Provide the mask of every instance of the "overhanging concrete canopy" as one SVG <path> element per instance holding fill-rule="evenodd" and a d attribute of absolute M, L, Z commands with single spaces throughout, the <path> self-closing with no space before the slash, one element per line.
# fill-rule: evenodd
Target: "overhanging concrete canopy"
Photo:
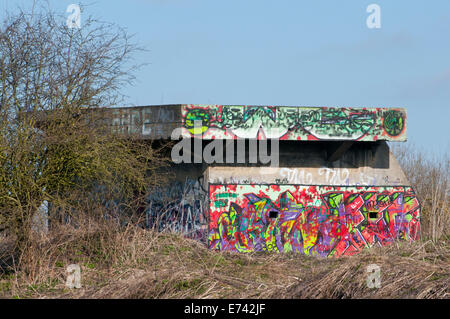
<path fill-rule="evenodd" d="M 111 124 L 114 130 L 122 133 L 135 134 L 147 139 L 169 139 L 175 128 L 181 128 L 183 137 L 200 137 L 204 139 L 269 139 L 315 141 L 321 140 L 336 141 L 406 141 L 406 110 L 402 108 L 353 108 L 273 106 L 230 105 L 212 105 L 180 104 L 178 105 L 158 105 L 107 109 L 111 114 Z M 199 127 L 195 127 L 195 122 L 200 123 Z"/>

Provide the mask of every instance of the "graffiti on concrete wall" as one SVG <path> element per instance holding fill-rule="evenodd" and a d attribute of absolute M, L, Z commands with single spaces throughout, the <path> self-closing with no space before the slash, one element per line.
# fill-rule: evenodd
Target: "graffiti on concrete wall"
<path fill-rule="evenodd" d="M 205 204 L 207 197 L 200 180 L 187 179 L 185 183 L 175 182 L 168 187 L 151 192 L 147 199 L 148 205 L 145 212 L 145 224 L 146 228 L 151 228 L 161 232 L 166 231 L 180 233 L 191 239 L 206 240 L 208 226 L 206 216 L 207 208 Z"/>
<path fill-rule="evenodd" d="M 292 184 L 312 184 L 313 180 L 313 175 L 309 172 L 304 172 L 306 171 L 302 169 L 292 168 L 281 168 L 280 171 L 280 175 L 285 179 L 287 183 Z"/>
<path fill-rule="evenodd" d="M 385 140 L 406 141 L 406 110 L 401 108 L 359 108 L 309 107 L 273 106 L 215 105 L 161 105 L 152 106 L 110 109 L 112 130 L 116 132 L 130 134 L 137 134 L 143 137 L 165 138 L 170 137 L 173 130 L 181 125 L 185 129 L 184 136 L 201 136 L 205 139 L 228 139 L 245 138 L 295 140 L 347 140 L 364 141 Z M 195 127 L 196 120 L 200 123 L 200 127 Z"/>
<path fill-rule="evenodd" d="M 366 167 L 350 168 L 334 168 L 322 166 L 324 167 L 247 167 L 230 169 L 225 167 L 217 167 L 211 168 L 208 172 L 208 181 L 214 184 L 286 184 L 336 186 L 396 186 L 409 184 L 401 169 L 382 169 Z"/>
<path fill-rule="evenodd" d="M 261 139 L 278 138 L 284 140 L 334 140 L 338 139 L 371 141 L 382 140 L 404 140 L 406 136 L 406 114 L 403 109 L 369 108 L 356 109 L 352 108 L 306 107 L 254 106 L 205 105 L 183 105 L 182 110 L 183 125 L 192 136 L 203 134 L 203 139 L 228 138 L 254 138 Z M 193 127 L 196 120 L 201 126 Z"/>
<path fill-rule="evenodd" d="M 285 252 L 292 251 L 314 256 L 332 256 L 353 255 L 365 247 L 370 247 L 376 244 L 383 246 L 401 238 L 410 241 L 418 239 L 419 234 L 420 206 L 412 187 L 324 186 L 275 185 L 210 185 L 210 229 L 208 243 L 210 248 L 243 252 L 254 251 L 276 251 Z"/>
<path fill-rule="evenodd" d="M 167 123 L 176 123 L 179 119 L 179 110 L 169 106 L 151 106 L 149 107 L 112 108 L 111 109 L 111 124 L 113 132 L 124 134 L 138 134 L 144 136 L 148 136 L 150 135 L 155 138 L 170 136 L 171 130 L 168 128 Z"/>

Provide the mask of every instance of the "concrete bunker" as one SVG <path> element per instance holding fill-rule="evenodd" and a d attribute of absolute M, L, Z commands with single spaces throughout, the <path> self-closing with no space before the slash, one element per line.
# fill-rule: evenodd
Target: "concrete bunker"
<path fill-rule="evenodd" d="M 176 173 L 176 178 L 168 187 L 150 195 L 148 200 L 152 203 L 146 212 L 148 226 L 158 215 L 158 201 L 163 202 L 164 196 L 178 197 L 178 201 L 162 225 L 203 241 L 212 249 L 239 251 L 293 251 L 309 255 L 332 256 L 351 255 L 374 245 L 386 245 L 400 239 L 411 241 L 418 239 L 420 223 L 420 205 L 413 189 L 386 143 L 406 141 L 406 110 L 402 108 L 353 108 L 182 104 L 119 108 L 110 109 L 112 130 L 140 138 L 160 141 L 176 138 L 191 142 L 189 155 L 171 167 Z M 232 156 L 214 153 L 215 162 L 207 161 L 200 154 L 218 140 L 234 151 Z M 267 141 L 265 152 L 278 157 L 276 164 L 261 161 L 255 154 L 261 151 L 258 141 Z M 246 155 L 238 159 L 244 149 Z"/>

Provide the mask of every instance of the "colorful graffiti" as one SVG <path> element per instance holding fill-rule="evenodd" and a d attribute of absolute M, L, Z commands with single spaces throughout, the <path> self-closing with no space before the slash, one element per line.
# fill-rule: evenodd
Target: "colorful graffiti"
<path fill-rule="evenodd" d="M 410 241 L 418 239 L 420 223 L 420 206 L 412 187 L 364 187 L 277 185 L 241 185 L 210 185 L 210 230 L 208 242 L 210 248 L 243 252 L 260 251 L 300 252 L 312 256 L 333 256 L 352 255 L 359 252 L 365 247 L 370 247 L 376 244 L 384 246 L 399 238 Z"/>
<path fill-rule="evenodd" d="M 369 108 L 356 109 L 352 108 L 307 107 L 270 106 L 241 106 L 219 105 L 183 105 L 181 112 L 184 126 L 191 136 L 202 134 L 204 139 L 218 139 L 255 138 L 260 139 L 279 138 L 283 140 L 355 140 L 362 141 L 393 140 L 400 141 L 406 139 L 406 113 L 404 109 Z M 199 122 L 198 127 L 194 127 L 195 120 Z"/>

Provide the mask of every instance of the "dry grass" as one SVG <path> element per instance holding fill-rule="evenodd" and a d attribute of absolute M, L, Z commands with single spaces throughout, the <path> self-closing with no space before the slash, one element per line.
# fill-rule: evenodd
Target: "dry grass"
<path fill-rule="evenodd" d="M 27 266 L 10 273 L 4 273 L 0 280 L 0 296 L 7 298 L 222 298 L 450 298 L 450 241 L 437 242 L 429 241 L 410 244 L 404 242 L 381 248 L 373 248 L 353 257 L 324 259 L 308 257 L 298 254 L 276 254 L 264 253 L 242 254 L 211 251 L 202 244 L 175 234 L 165 234 L 148 231 L 132 226 L 120 228 L 108 222 L 91 221 L 77 229 L 67 225 L 63 226 L 50 237 L 36 239 L 34 245 L 26 256 L 21 256 Z M 82 271 L 82 289 L 65 288 L 66 266 L 73 263 L 80 264 Z M 369 289 L 366 284 L 368 264 L 378 264 L 381 268 L 381 289 Z"/>
<path fill-rule="evenodd" d="M 421 238 L 426 239 L 438 240 L 443 237 L 450 235 L 450 213 L 449 204 L 450 182 L 450 163 L 449 150 L 442 150 L 441 155 L 433 154 L 429 154 L 410 143 L 404 144 L 395 144 L 392 148 L 395 155 L 407 177 L 413 186 L 420 200 L 421 206 Z"/>

